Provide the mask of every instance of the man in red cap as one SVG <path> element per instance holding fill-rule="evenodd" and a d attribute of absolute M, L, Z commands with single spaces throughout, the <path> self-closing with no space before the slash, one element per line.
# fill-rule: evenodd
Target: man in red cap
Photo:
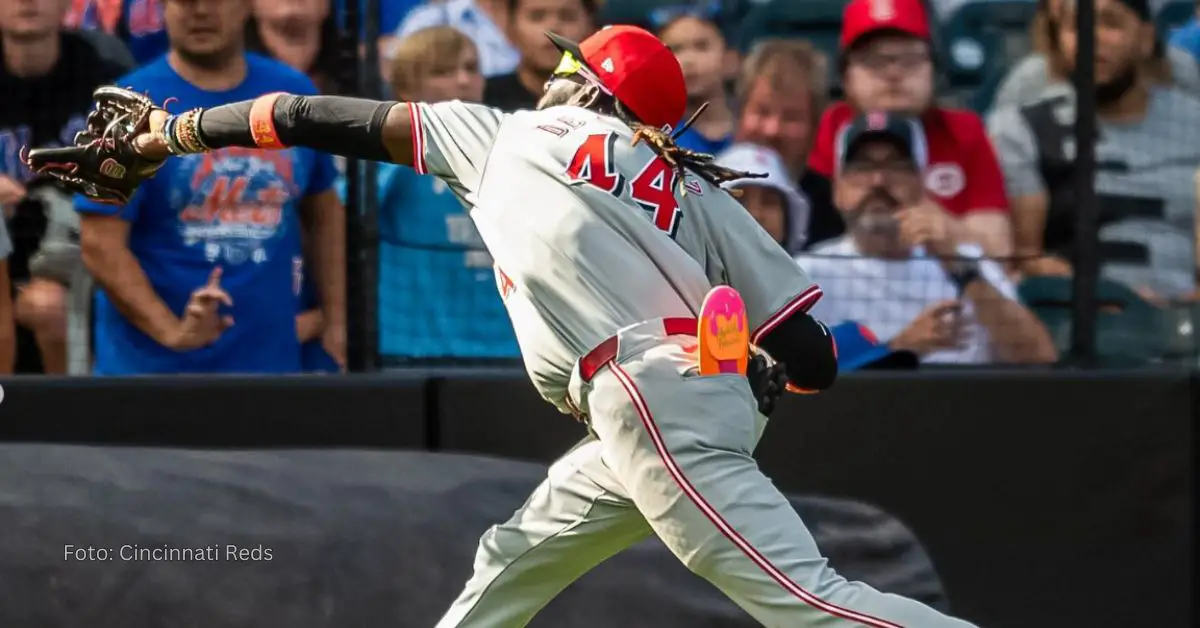
<path fill-rule="evenodd" d="M 801 184 L 812 203 L 810 244 L 840 236 L 846 227 L 830 198 L 836 138 L 856 115 L 864 111 L 881 111 L 919 116 L 928 139 L 930 162 L 924 174 L 926 197 L 921 204 L 928 209 L 948 212 L 955 220 L 951 221 L 958 234 L 981 245 L 990 257 L 1007 257 L 1012 253 L 1011 226 L 1002 173 L 981 119 L 974 112 L 940 107 L 934 103 L 934 72 L 929 19 L 921 0 L 852 0 L 845 9 L 841 37 L 841 67 L 845 100 L 829 107 L 823 114 Z"/>
<path fill-rule="evenodd" d="M 786 384 L 812 391 L 830 387 L 837 373 L 835 350 L 827 328 L 806 314 L 822 292 L 720 184 L 752 175 L 715 165 L 711 157 L 679 149 L 671 136 L 686 108 L 685 78 L 673 52 L 641 28 L 612 26 L 577 44 L 551 35 L 564 54 L 536 110 L 506 114 L 484 106 L 457 102 L 400 104 L 347 98 L 280 95 L 173 116 L 156 109 L 145 134 L 113 138 L 152 160 L 233 146 L 273 149 L 296 145 L 352 157 L 406 164 L 443 179 L 465 202 L 496 265 L 496 276 L 532 381 L 545 400 L 588 425 L 588 436 L 552 467 L 547 478 L 512 518 L 482 535 L 472 579 L 437 626 L 520 627 L 573 580 L 612 555 L 655 533 L 687 567 L 710 581 L 760 622 L 769 626 L 850 625 L 878 627 L 962 628 L 968 626 L 916 602 L 845 580 L 829 568 L 797 513 L 751 457 L 774 401 Z M 79 180 L 77 163 L 110 145 L 85 141 L 80 147 L 30 153 L 30 161 L 95 195 L 97 180 Z M 200 331 L 219 324 L 217 304 L 199 298 L 187 308 L 189 324 Z M 128 94 L 98 91 L 100 124 L 110 131 L 105 105 Z M 751 342 L 779 360 L 774 367 L 760 354 L 749 357 Z"/>

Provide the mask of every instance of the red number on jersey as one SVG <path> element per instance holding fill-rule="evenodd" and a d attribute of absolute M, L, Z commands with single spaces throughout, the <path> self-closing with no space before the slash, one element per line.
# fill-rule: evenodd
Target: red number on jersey
<path fill-rule="evenodd" d="M 647 164 L 631 184 L 631 197 L 651 214 L 655 226 L 666 233 L 673 239 L 676 235 L 682 213 L 673 192 L 678 174 L 663 160 L 656 157 Z"/>
<path fill-rule="evenodd" d="M 667 163 L 656 157 L 646 164 L 630 185 L 630 197 L 649 213 L 655 226 L 674 239 L 678 229 L 682 212 L 673 192 L 677 176 Z M 577 150 L 568 167 L 567 174 L 577 180 L 586 181 L 613 195 L 620 195 L 625 185 L 624 178 L 618 173 L 613 158 L 617 134 L 591 134 Z"/>
<path fill-rule="evenodd" d="M 579 147 L 567 168 L 567 174 L 577 180 L 585 181 L 611 194 L 618 195 L 625 184 L 623 177 L 617 172 L 613 158 L 616 138 L 615 134 L 600 135 L 596 134 L 587 137 L 583 144 Z"/>

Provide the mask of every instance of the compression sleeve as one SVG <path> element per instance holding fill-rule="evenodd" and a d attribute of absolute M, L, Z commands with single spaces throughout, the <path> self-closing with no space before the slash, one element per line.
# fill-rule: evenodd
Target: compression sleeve
<path fill-rule="evenodd" d="M 778 324 L 760 339 L 758 344 L 776 360 L 784 364 L 790 384 L 804 391 L 816 391 L 828 389 L 835 381 L 838 373 L 836 349 L 832 336 L 826 326 L 806 313 L 796 312 Z"/>
<path fill-rule="evenodd" d="M 286 94 L 269 94 L 258 98 L 203 110 L 199 117 L 198 128 L 201 139 L 208 148 L 215 149 L 233 146 L 253 148 L 276 149 L 297 146 L 353 158 L 388 162 L 393 161 L 383 141 L 383 125 L 389 111 L 398 103 L 337 96 L 301 96 Z"/>

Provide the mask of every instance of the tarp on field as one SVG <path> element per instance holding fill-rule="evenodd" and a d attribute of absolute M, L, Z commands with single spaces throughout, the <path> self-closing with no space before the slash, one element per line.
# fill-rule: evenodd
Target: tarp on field
<path fill-rule="evenodd" d="M 540 465 L 484 457 L 413 452 L 325 451 L 208 451 L 32 445 L 0 446 L 0 627 L 199 628 L 433 626 L 468 577 L 478 536 L 491 524 L 506 519 L 546 473 Z M 649 539 L 585 576 L 550 605 L 532 625 L 567 628 L 663 626 L 724 627 L 757 625 L 710 585 L 686 571 L 656 539 Z M 844 501 L 796 497 L 795 504 L 835 567 L 845 576 L 942 606 L 941 585 L 924 553 L 903 525 L 873 507 Z M 158 560 L 170 548 L 178 560 Z"/>

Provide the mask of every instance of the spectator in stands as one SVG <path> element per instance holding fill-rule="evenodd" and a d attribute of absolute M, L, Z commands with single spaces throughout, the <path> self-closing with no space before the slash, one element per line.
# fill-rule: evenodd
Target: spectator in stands
<path fill-rule="evenodd" d="M 469 36 L 479 51 L 481 73 L 486 78 L 515 72 L 520 60 L 520 52 L 515 48 L 506 35 L 509 28 L 509 8 L 511 0 L 431 0 L 426 4 L 415 8 L 406 16 L 396 33 L 397 40 L 423 29 L 435 26 L 450 26 Z M 390 63 L 395 51 L 394 47 L 384 58 Z"/>
<path fill-rule="evenodd" d="M 123 4 L 122 0 L 71 0 L 62 24 L 63 29 L 77 32 L 87 39 L 99 53 L 101 57 L 130 71 L 137 65 L 136 59 L 122 40 L 115 35 L 121 16 Z"/>
<path fill-rule="evenodd" d="M 932 201 L 953 218 L 948 222 L 958 237 L 979 243 L 990 257 L 1007 257 L 1011 251 L 1011 228 L 1001 171 L 979 115 L 972 112 L 941 107 L 934 102 L 934 75 L 930 23 L 920 0 L 852 0 L 845 8 L 840 44 L 842 52 L 841 65 L 845 101 L 834 104 L 824 112 L 801 184 L 812 203 L 811 244 L 842 235 L 846 227 L 830 196 L 836 138 L 855 113 L 868 110 L 910 114 L 920 119 L 929 142 L 929 165 L 923 179 Z"/>
<path fill-rule="evenodd" d="M 27 198 L 37 204 L 44 213 L 44 233 L 36 249 L 28 258 L 29 283 L 20 292 L 16 303 L 15 314 L 19 325 L 33 332 L 42 365 L 42 371 L 48 374 L 69 374 L 68 325 L 72 314 L 69 310 L 74 306 L 77 326 L 85 324 L 88 311 L 84 304 L 90 295 L 90 288 L 86 281 L 75 284 L 83 277 L 79 243 L 79 220 L 73 206 L 71 195 L 52 182 L 43 180 L 30 185 Z M 74 295 L 68 292 L 77 287 L 85 293 Z"/>
<path fill-rule="evenodd" d="M 810 151 L 817 120 L 824 105 L 827 88 L 827 61 L 807 42 L 798 40 L 769 39 L 757 42 L 744 61 L 735 88 L 735 99 L 738 104 L 738 120 L 735 136 L 736 141 L 754 143 L 773 148 L 781 157 L 792 177 L 799 180 Z"/>
<path fill-rule="evenodd" d="M 12 251 L 12 245 L 7 229 L 7 219 L 0 219 L 0 375 L 12 373 L 15 364 L 16 342 L 13 307 L 8 268 L 8 258 Z"/>
<path fill-rule="evenodd" d="M 507 18 L 509 38 L 520 52 L 520 59 L 514 71 L 489 78 L 485 83 L 484 102 L 493 107 L 506 111 L 533 109 L 544 92 L 545 84 L 561 60 L 563 54 L 546 36 L 547 31 L 559 34 L 573 41 L 581 41 L 594 31 L 595 0 L 507 0 Z"/>
<path fill-rule="evenodd" d="M 1200 162 L 1200 103 L 1177 88 L 1159 85 L 1148 75 L 1146 60 L 1153 54 L 1155 35 L 1147 0 L 1096 0 L 1095 102 L 1099 119 L 1095 181 L 1098 203 L 1103 276 L 1124 283 L 1150 298 L 1176 299 L 1192 294 L 1196 288 L 1194 237 L 1197 198 L 1193 179 Z M 1075 97 L 1070 83 L 1060 82 L 1048 86 L 1036 103 L 996 111 L 989 120 L 990 131 L 1003 164 L 1008 192 L 1012 196 L 1016 252 L 1026 275 L 1070 275 L 1076 205 L 1073 194 Z M 1051 10 L 1056 55 L 1050 63 L 1066 77 L 1074 68 L 1077 39 L 1074 4 L 1064 2 Z"/>
<path fill-rule="evenodd" d="M 663 12 L 662 21 L 655 25 L 655 30 L 662 41 L 675 52 L 683 71 L 688 94 L 687 119 L 702 105 L 708 105 L 702 116 L 676 140 L 677 145 L 691 150 L 714 155 L 727 148 L 732 142 L 737 118 L 727 87 L 728 82 L 735 77 L 738 69 L 739 57 L 737 50 L 730 46 L 718 11 L 721 6 L 713 2 L 672 12 Z"/>
<path fill-rule="evenodd" d="M 337 21 L 331 11 L 331 0 L 254 0 L 246 45 L 248 50 L 272 57 L 308 75 L 322 93 L 336 92 L 336 74 L 341 63 L 340 53 L 337 47 L 339 33 Z M 304 261 L 313 258 L 311 231 L 314 227 L 310 216 L 305 215 L 303 239 L 305 245 L 300 268 L 296 272 L 300 275 L 298 300 L 297 333 L 301 343 L 301 363 L 303 372 L 316 373 L 338 372 L 342 368 L 321 343 L 324 321 L 316 280 L 310 268 L 304 267 Z M 386 15 L 394 13 L 398 4 L 405 5 L 409 0 L 389 1 L 385 0 L 379 8 Z M 343 1 L 338 0 L 338 9 Z"/>
<path fill-rule="evenodd" d="M 313 232 L 317 227 L 312 214 L 302 214 L 302 253 L 296 271 L 298 278 L 294 286 L 297 290 L 298 312 L 296 319 L 296 332 L 301 345 L 301 370 L 305 373 L 336 373 L 345 371 L 348 366 L 345 362 L 339 363 L 324 346 L 322 338 L 325 327 L 325 319 L 321 302 L 318 282 L 319 278 L 308 265 L 307 261 L 316 259 L 316 253 L 313 248 L 317 235 Z"/>
<path fill-rule="evenodd" d="M 735 190 L 739 201 L 765 230 L 786 250 L 794 254 L 805 245 L 809 214 L 808 201 L 798 190 L 777 152 L 768 147 L 746 143 L 737 143 L 718 155 L 717 162 L 731 169 L 767 175 L 762 178 L 745 178 L 726 183 L 724 187 Z"/>
<path fill-rule="evenodd" d="M 15 307 L 21 328 L 18 332 L 18 372 L 66 373 L 65 291 L 63 284 L 49 277 L 32 275 L 28 263 L 44 245 L 42 241 L 47 228 L 48 208 L 31 189 L 50 182 L 36 177 L 23 165 L 19 155 L 24 146 L 37 147 L 59 145 L 73 141 L 74 135 L 83 128 L 94 87 L 114 81 L 124 69 L 103 58 L 87 40 L 77 34 L 60 30 L 67 5 L 61 0 L 5 0 L 0 3 L 0 45 L 3 61 L 0 71 L 0 161 L 0 201 L 10 222 L 15 248 L 8 260 L 8 272 L 5 283 L 16 286 Z"/>
<path fill-rule="evenodd" d="M 1070 81 L 1062 63 L 1062 54 L 1057 48 L 1057 23 L 1052 14 L 1058 12 L 1064 0 L 1038 0 L 1038 10 L 1031 26 L 1032 53 L 1015 63 L 1002 82 L 993 101 L 991 110 L 995 111 L 1009 106 L 1020 106 L 1040 99 L 1050 83 Z M 1146 77 L 1154 84 L 1177 87 L 1188 93 L 1200 96 L 1200 62 L 1180 46 L 1187 49 L 1186 34 L 1178 45 L 1173 37 L 1171 46 L 1165 46 L 1157 39 L 1152 53 L 1145 63 Z"/>
<path fill-rule="evenodd" d="M 103 375 L 193 372 L 279 373 L 300 371 L 300 347 L 296 331 L 298 269 L 302 268 L 301 211 L 312 216 L 315 236 L 313 268 L 317 275 L 324 323 L 323 344 L 340 363 L 345 360 L 344 211 L 334 188 L 336 169 L 330 156 L 295 148 L 284 151 L 229 149 L 171 160 L 121 208 L 80 199 L 82 258 L 101 289 L 96 298 L 95 371 Z M 316 94 L 316 88 L 307 77 L 281 63 L 244 52 L 244 33 L 250 10 L 249 0 L 167 0 L 163 11 L 172 48 L 167 56 L 119 80 L 122 84 L 176 98 L 180 108 L 209 107 L 274 92 Z"/>
<path fill-rule="evenodd" d="M 116 36 L 126 43 L 134 61 L 138 64 L 144 64 L 166 53 L 168 46 L 163 20 L 163 0 L 71 0 L 69 10 L 63 22 L 64 27 L 71 30 L 97 31 Z"/>
<path fill-rule="evenodd" d="M 847 321 L 862 323 L 886 339 L 891 349 L 913 351 L 926 363 L 1049 363 L 1057 359 L 1049 334 L 1041 322 L 1017 300 L 1015 287 L 1000 264 L 986 257 L 979 246 L 963 238 L 951 225 L 952 219 L 931 197 L 922 179 L 928 163 L 928 144 L 919 118 L 899 114 L 867 113 L 851 120 L 835 147 L 833 199 L 849 225 L 846 235 L 822 244 L 796 259 L 828 296 L 814 307 L 813 315 L 834 325 Z"/>
<path fill-rule="evenodd" d="M 380 286 L 379 291 L 380 349 L 385 358 L 426 360 L 451 359 L 513 359 L 520 357 L 512 328 L 498 293 L 492 262 L 467 211 L 451 188 L 440 179 L 392 164 L 379 165 Z M 479 69 L 479 51 L 468 36 L 444 25 L 415 32 L 398 42 L 392 68 L 393 97 L 402 101 L 436 102 L 456 99 L 476 103 L 482 98 L 484 81 Z"/>
<path fill-rule="evenodd" d="M 272 57 L 309 76 L 322 92 L 334 92 L 336 73 L 341 64 L 338 42 L 338 27 L 335 16 L 331 14 L 330 0 L 253 0 L 253 17 L 247 35 L 247 49 Z"/>

